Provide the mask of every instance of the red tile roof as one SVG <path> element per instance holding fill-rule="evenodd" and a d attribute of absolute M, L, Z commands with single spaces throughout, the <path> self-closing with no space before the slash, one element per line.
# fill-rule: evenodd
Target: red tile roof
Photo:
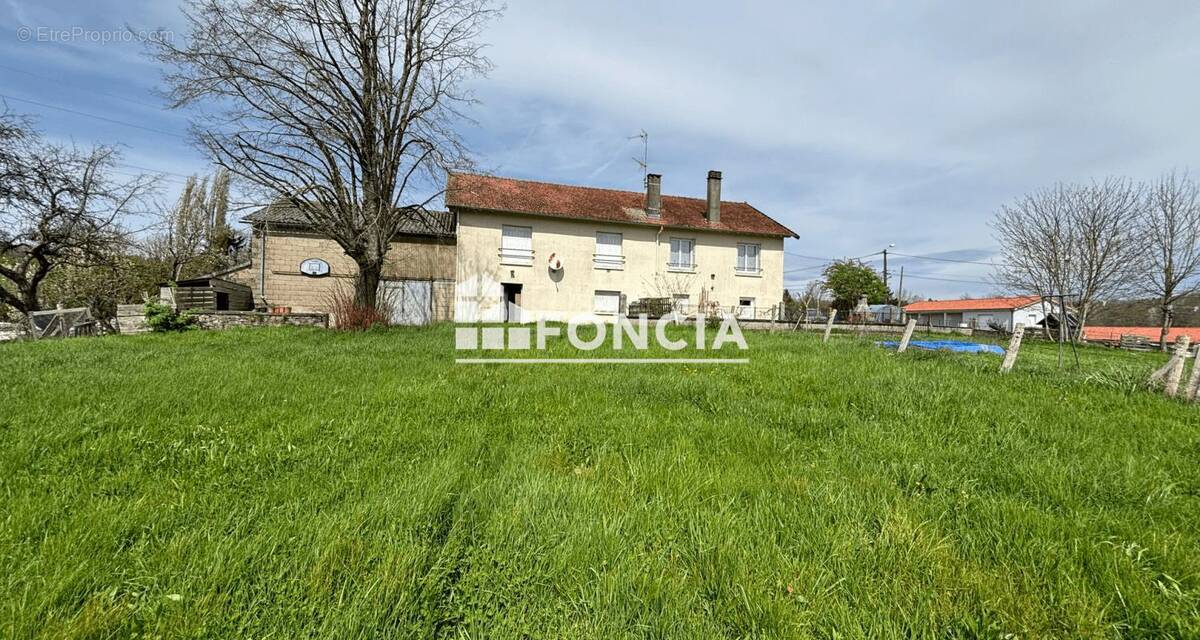
<path fill-rule="evenodd" d="M 721 201 L 720 223 L 711 224 L 705 220 L 706 199 L 662 195 L 661 219 L 647 218 L 644 209 L 645 193 L 557 184 L 453 172 L 448 179 L 446 207 L 513 213 L 521 213 L 580 219 L 696 229 L 758 235 L 798 237 L 795 233 L 747 203 Z"/>
<path fill-rule="evenodd" d="M 1014 310 L 1040 301 L 1040 296 L 1032 296 L 980 298 L 976 299 L 954 300 L 930 300 L 911 303 L 905 307 L 905 313 L 924 312 L 951 312 L 981 310 Z"/>
<path fill-rule="evenodd" d="M 1119 341 L 1122 335 L 1136 335 L 1145 337 L 1156 341 L 1160 339 L 1161 327 L 1097 326 L 1085 326 L 1083 332 L 1085 340 L 1106 341 Z M 1194 345 L 1200 340 L 1200 328 L 1188 327 L 1177 327 L 1169 329 L 1168 342 L 1174 342 L 1180 335 L 1188 335 Z"/>

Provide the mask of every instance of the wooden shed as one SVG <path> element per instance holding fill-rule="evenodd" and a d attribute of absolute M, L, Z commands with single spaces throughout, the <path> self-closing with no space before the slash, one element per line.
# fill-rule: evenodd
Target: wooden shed
<path fill-rule="evenodd" d="M 181 311 L 190 309 L 203 310 L 233 310 L 248 311 L 254 309 L 253 292 L 249 286 L 216 277 L 201 277 L 179 281 L 174 288 L 164 285 L 160 290 L 162 299 L 172 302 L 177 310 Z"/>

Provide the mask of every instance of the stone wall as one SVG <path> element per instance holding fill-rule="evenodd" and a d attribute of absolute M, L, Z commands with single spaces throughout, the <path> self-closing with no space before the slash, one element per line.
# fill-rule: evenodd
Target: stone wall
<path fill-rule="evenodd" d="M 267 233 L 265 273 L 259 270 L 263 267 L 261 235 L 257 231 L 251 243 L 252 265 L 246 273 L 239 273 L 238 278 L 248 278 L 254 293 L 256 304 L 274 307 L 287 307 L 296 312 L 329 312 L 333 298 L 351 293 L 358 270 L 355 263 L 336 242 L 313 232 L 289 228 L 272 228 Z M 405 236 L 403 240 L 392 243 L 384 265 L 383 278 L 387 280 L 411 280 L 454 281 L 456 246 L 453 238 L 435 238 L 419 236 Z M 299 272 L 301 262 L 310 258 L 319 258 L 331 265 L 328 276 L 312 277 Z M 451 306 L 448 298 L 444 310 L 435 309 L 435 320 L 448 320 Z M 265 276 L 265 294 L 260 289 L 260 276 Z"/>
<path fill-rule="evenodd" d="M 329 324 L 328 315 L 321 313 L 305 313 L 273 314 L 250 311 L 206 311 L 192 313 L 201 328 L 217 330 L 245 326 L 310 326 L 328 328 Z M 118 330 L 122 334 L 130 334 L 145 333 L 151 330 L 146 321 L 144 311 L 144 305 L 119 305 L 117 317 Z"/>
<path fill-rule="evenodd" d="M 216 330 L 247 326 L 307 326 L 323 328 L 328 328 L 329 324 L 328 314 L 320 313 L 302 313 L 274 314 L 250 311 L 207 311 L 195 314 L 199 326 L 205 329 L 212 329 Z"/>
<path fill-rule="evenodd" d="M 16 340 L 20 338 L 24 335 L 21 325 L 14 323 L 0 323 L 0 342 Z"/>

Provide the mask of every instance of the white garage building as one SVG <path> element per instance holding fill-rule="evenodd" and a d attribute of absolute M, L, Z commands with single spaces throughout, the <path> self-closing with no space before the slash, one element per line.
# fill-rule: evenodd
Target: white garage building
<path fill-rule="evenodd" d="M 1010 331 L 1018 322 L 1028 327 L 1042 322 L 1048 312 L 1054 314 L 1057 308 L 1048 301 L 1043 305 L 1040 296 L 1028 296 L 949 300 L 931 300 L 915 302 L 906 306 L 905 311 L 908 317 L 917 319 L 918 325 L 946 327 L 966 327 L 986 329 L 994 325 Z"/>

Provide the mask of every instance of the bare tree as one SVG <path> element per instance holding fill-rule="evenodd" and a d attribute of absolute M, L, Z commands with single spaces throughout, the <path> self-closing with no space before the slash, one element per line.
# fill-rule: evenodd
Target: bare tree
<path fill-rule="evenodd" d="M 234 252 L 238 240 L 237 235 L 229 225 L 227 219 L 229 205 L 230 183 L 230 175 L 228 169 L 222 168 L 215 173 L 205 206 L 210 218 L 207 223 L 208 233 L 208 250 L 216 256 L 227 257 Z"/>
<path fill-rule="evenodd" d="M 697 296 L 698 305 L 700 293 L 703 287 L 695 274 L 677 273 L 656 273 L 650 278 L 644 278 L 643 283 L 649 293 L 649 297 L 666 299 L 677 312 L 684 312 L 682 297 L 690 301 L 693 295 Z"/>
<path fill-rule="evenodd" d="M 1173 305 L 1178 299 L 1196 292 L 1200 270 L 1200 187 L 1185 173 L 1171 172 L 1152 184 L 1147 191 L 1147 200 L 1139 226 L 1139 244 L 1143 249 L 1144 269 L 1143 282 L 1159 303 L 1161 315 L 1160 349 L 1166 351 L 1168 347 L 1168 336 L 1173 320 Z"/>
<path fill-rule="evenodd" d="M 996 276 L 999 283 L 1014 293 L 1045 295 L 1072 294 L 1078 315 L 1077 331 L 1082 332 L 1090 312 L 1099 301 L 1126 292 L 1139 249 L 1134 242 L 1136 224 L 1142 208 L 1142 188 L 1125 179 L 1109 178 L 1103 182 L 1084 185 L 1061 184 L 1029 194 L 1000 209 L 992 224 L 1004 258 Z"/>
<path fill-rule="evenodd" d="M 826 290 L 824 280 L 815 279 L 809 281 L 799 299 L 802 309 L 804 320 L 808 321 L 809 317 L 808 313 L 809 309 L 815 309 L 819 314 L 826 297 Z"/>
<path fill-rule="evenodd" d="M 23 313 L 42 309 L 39 289 L 50 273 L 62 265 L 90 266 L 104 262 L 126 243 L 121 221 L 128 215 L 140 212 L 143 200 L 154 187 L 154 179 L 144 176 L 118 180 L 113 175 L 119 156 L 114 147 L 98 146 L 87 150 L 44 143 L 36 132 L 26 124 L 9 117 L 6 121 L 9 133 L 1 133 L 0 172 L 0 268 L 0 301 Z"/>
<path fill-rule="evenodd" d="M 174 69 L 166 77 L 174 107 L 208 101 L 215 110 L 194 122 L 193 136 L 215 161 L 275 198 L 289 199 L 320 231 L 337 242 L 358 266 L 355 297 L 360 305 L 374 306 L 385 257 L 399 228 L 440 195 L 446 169 L 469 166 L 465 147 L 453 127 L 473 98 L 463 82 L 491 68 L 477 39 L 484 25 L 498 13 L 484 0 L 279 0 L 271 2 L 236 0 L 190 0 L 183 9 L 191 31 L 183 46 L 159 41 L 157 55 Z"/>
<path fill-rule="evenodd" d="M 21 169 L 20 157 L 30 140 L 37 136 L 28 118 L 12 113 L 5 107 L 0 113 L 0 204 L 17 194 L 24 178 L 24 173 Z"/>
<path fill-rule="evenodd" d="M 211 224 L 212 214 L 208 192 L 208 180 L 189 176 L 177 202 L 172 207 L 160 207 L 161 215 L 160 232 L 150 237 L 146 244 L 146 252 L 152 258 L 168 266 L 170 279 L 175 282 L 182 277 L 188 266 L 198 261 L 209 252 L 209 241 L 212 234 Z"/>

